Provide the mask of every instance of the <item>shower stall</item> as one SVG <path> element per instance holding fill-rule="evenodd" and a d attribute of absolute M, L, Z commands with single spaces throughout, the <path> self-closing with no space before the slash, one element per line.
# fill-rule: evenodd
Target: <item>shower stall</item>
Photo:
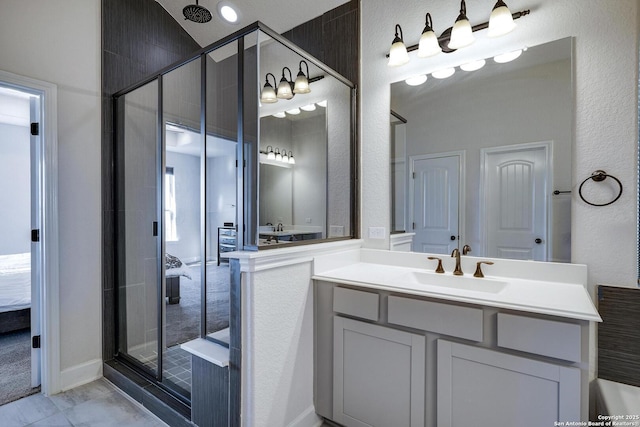
<path fill-rule="evenodd" d="M 264 250 L 354 237 L 356 225 L 356 189 L 357 163 L 355 129 L 355 85 L 258 21 L 154 75 L 114 95 L 116 190 L 116 308 L 116 360 L 188 407 L 196 396 L 191 384 L 191 358 L 180 345 L 200 337 L 232 350 L 228 376 L 228 406 L 213 411 L 228 413 L 229 425 L 236 425 L 240 380 L 240 356 L 234 358 L 234 351 L 241 352 L 241 279 L 224 261 L 225 252 L 232 250 Z M 301 89 L 293 82 L 299 79 L 309 87 Z"/>

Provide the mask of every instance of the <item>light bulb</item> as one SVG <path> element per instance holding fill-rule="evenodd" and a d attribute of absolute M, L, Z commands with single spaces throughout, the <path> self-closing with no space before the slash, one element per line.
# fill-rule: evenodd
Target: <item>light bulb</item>
<path fill-rule="evenodd" d="M 506 5 L 503 0 L 498 0 L 493 9 L 489 21 L 489 27 L 487 35 L 490 37 L 498 37 L 506 34 L 510 32 L 515 28 L 516 24 L 514 23 L 512 15 L 509 9 Z"/>
<path fill-rule="evenodd" d="M 403 41 L 402 35 L 402 31 L 400 25 L 396 25 L 395 37 L 392 43 L 389 53 L 389 57 L 388 66 L 393 67 L 400 66 L 405 64 L 409 62 L 409 58 L 408 53 Z M 397 33 L 400 32 L 400 35 Z"/>
<path fill-rule="evenodd" d="M 441 52 L 441 48 L 439 44 L 438 39 L 435 33 L 432 28 L 431 14 L 427 13 L 425 27 L 421 36 L 419 43 L 419 47 L 417 56 L 421 58 L 431 57 Z"/>
<path fill-rule="evenodd" d="M 450 40 L 448 45 L 449 49 L 455 50 L 471 45 L 475 40 L 470 23 L 466 15 L 466 5 L 464 0 L 462 0 L 460 13 L 452 29 Z"/>

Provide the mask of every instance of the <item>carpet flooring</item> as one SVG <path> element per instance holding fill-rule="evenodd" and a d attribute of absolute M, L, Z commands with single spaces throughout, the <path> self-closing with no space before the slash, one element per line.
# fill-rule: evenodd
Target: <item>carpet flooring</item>
<path fill-rule="evenodd" d="M 23 330 L 0 334 L 0 406 L 31 394 L 39 392 L 41 387 L 31 388 L 31 345 L 30 329 L 23 329 Z"/>
<path fill-rule="evenodd" d="M 189 272 L 191 279 L 180 277 L 180 294 L 181 298 L 178 304 L 166 304 L 166 346 L 169 347 L 200 337 L 201 311 L 201 289 L 200 285 L 201 269 L 200 265 L 189 265 Z M 206 266 L 207 289 L 206 296 L 206 303 L 207 334 L 229 327 L 230 274 L 228 265 L 217 266 L 212 262 Z"/>

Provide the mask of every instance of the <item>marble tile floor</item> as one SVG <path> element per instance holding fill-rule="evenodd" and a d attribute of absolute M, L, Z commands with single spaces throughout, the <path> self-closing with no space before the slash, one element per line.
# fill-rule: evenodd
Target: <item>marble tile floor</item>
<path fill-rule="evenodd" d="M 0 406 L 0 426 L 5 427 L 23 427 L 27 426 L 40 427 L 66 427 L 70 426 L 79 427 L 108 427 L 112 426 L 125 427 L 149 427 L 166 426 L 166 424 L 138 403 L 132 400 L 108 381 L 103 378 L 93 382 L 47 398 L 41 394 L 37 394 Z"/>

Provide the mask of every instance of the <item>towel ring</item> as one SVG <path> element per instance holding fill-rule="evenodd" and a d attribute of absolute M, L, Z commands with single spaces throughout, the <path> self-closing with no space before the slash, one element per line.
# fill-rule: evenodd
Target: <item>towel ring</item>
<path fill-rule="evenodd" d="M 621 197 L 623 190 L 623 186 L 620 180 L 613 176 L 608 174 L 602 170 L 597 170 L 592 173 L 592 175 L 584 180 L 581 184 L 579 188 L 579 194 L 581 199 L 586 203 L 590 205 L 600 207 L 609 205 L 617 201 Z M 616 181 L 620 189 L 618 195 L 614 199 L 607 203 L 599 204 L 594 203 L 587 201 L 584 197 L 582 193 L 582 188 L 587 181 L 592 180 L 595 182 L 600 182 L 604 181 L 608 177 L 609 177 Z"/>

